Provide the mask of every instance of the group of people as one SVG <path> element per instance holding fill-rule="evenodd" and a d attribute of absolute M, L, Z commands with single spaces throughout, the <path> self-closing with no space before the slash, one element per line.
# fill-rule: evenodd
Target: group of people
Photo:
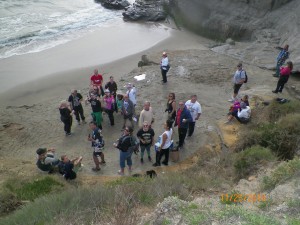
<path fill-rule="evenodd" d="M 224 123 L 229 123 L 235 117 L 239 122 L 244 123 L 249 122 L 251 115 L 251 110 L 249 104 L 248 97 L 246 94 L 240 101 L 237 97 L 240 89 L 245 82 L 246 84 L 248 79 L 246 71 L 242 68 L 242 63 L 239 63 L 233 77 L 233 82 L 234 84 L 232 97 L 228 101 L 234 104 L 230 107 L 230 111 L 228 115 L 228 120 Z M 276 89 L 271 91 L 274 93 L 282 93 L 284 86 L 288 81 L 293 69 L 293 63 L 290 61 L 287 62 L 285 67 L 284 65 L 286 61 L 289 57 L 289 45 L 285 45 L 284 47 L 277 47 L 275 48 L 281 50 L 276 59 L 276 67 L 275 65 L 276 70 L 275 74 L 272 75 L 279 78 L 277 84 Z"/>
<path fill-rule="evenodd" d="M 73 90 L 66 101 L 61 102 L 59 109 L 61 121 L 64 123 L 64 129 L 66 136 L 71 135 L 72 119 L 74 114 L 78 125 L 86 123 L 83 107 L 83 100 L 87 104 L 91 104 L 92 114 L 91 112 L 92 120 L 89 124 L 91 133 L 88 137 L 93 150 L 93 159 L 96 167 L 92 168 L 96 172 L 101 170 L 100 165 L 106 165 L 103 151 L 104 145 L 104 139 L 102 134 L 103 126 L 103 111 L 107 114 L 111 126 L 115 125 L 114 113 L 120 112 L 123 118 L 122 135 L 113 145 L 119 152 L 120 169 L 118 173 L 123 176 L 125 172 L 126 162 L 130 173 L 132 169 L 132 154 L 140 147 L 140 162 L 144 164 L 144 154 L 147 153 L 148 162 L 153 162 L 151 155 L 151 148 L 153 145 L 156 152 L 154 166 L 168 165 L 169 161 L 169 152 L 174 149 L 179 150 L 184 146 L 186 137 L 190 137 L 193 135 L 196 121 L 199 120 L 202 111 L 200 103 L 197 100 L 197 95 L 192 95 L 190 99 L 185 102 L 179 100 L 178 107 L 175 98 L 175 93 L 169 93 L 165 111 L 169 115 L 163 126 L 164 131 L 155 142 L 155 132 L 153 128 L 154 118 L 154 112 L 149 101 L 145 101 L 143 109 L 137 118 L 135 108 L 137 104 L 137 88 L 129 82 L 126 86 L 127 90 L 125 94 L 118 92 L 118 86 L 111 75 L 109 81 L 103 86 L 103 77 L 96 68 L 90 79 L 90 89 L 87 98 L 84 100 L 82 95 L 77 90 Z M 240 62 L 233 77 L 234 87 L 232 98 L 229 101 L 233 103 L 229 111 L 226 123 L 231 122 L 234 117 L 241 123 L 245 123 L 249 122 L 251 114 L 248 94 L 239 100 L 238 95 L 239 91 L 243 84 L 247 82 L 248 77 L 246 72 L 243 68 Z M 60 167 L 59 171 L 63 174 L 66 179 L 75 179 L 74 168 L 81 164 L 82 156 L 70 161 L 67 156 L 63 155 L 60 160 L 54 157 L 54 149 L 49 149 L 39 148 L 37 151 L 38 158 L 37 165 L 41 170 L 52 172 L 55 167 Z M 287 81 L 293 67 L 292 61 L 287 62 L 287 67 L 281 67 L 289 56 L 287 44 L 281 51 L 277 59 L 276 70 L 276 75 L 280 76 L 277 87 L 274 93 L 282 92 L 284 85 Z M 160 66 L 162 77 L 162 82 L 167 84 L 167 73 L 170 67 L 167 53 L 163 51 L 163 55 Z M 178 140 L 176 148 L 173 142 L 174 127 L 178 127 Z M 136 134 L 134 134 L 134 126 L 138 120 L 138 128 Z"/>

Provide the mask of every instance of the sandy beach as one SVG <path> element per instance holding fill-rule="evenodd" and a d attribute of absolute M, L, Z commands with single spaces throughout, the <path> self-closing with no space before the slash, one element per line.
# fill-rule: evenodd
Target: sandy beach
<path fill-rule="evenodd" d="M 0 136 L 1 143 L 0 150 L 0 177 L 4 179 L 14 175 L 29 176 L 42 173 L 35 168 L 35 152 L 38 147 L 56 147 L 58 156 L 65 153 L 72 157 L 82 155 L 84 167 L 79 176 L 79 181 L 88 175 L 90 184 L 94 180 L 89 177 L 114 176 L 119 168 L 118 151 L 112 147 L 112 143 L 121 135 L 122 119 L 121 115 L 115 114 L 115 127 L 110 127 L 107 115 L 104 116 L 103 133 L 106 142 L 105 153 L 107 165 L 102 168 L 101 172 L 95 173 L 90 170 L 93 166 L 91 145 L 87 140 L 87 136 L 90 131 L 88 125 L 78 125 L 74 123 L 72 130 L 74 134 L 70 137 L 65 137 L 62 124 L 59 118 L 58 106 L 60 101 L 67 98 L 70 94 L 71 89 L 76 88 L 85 96 L 88 90 L 89 78 L 94 68 L 98 68 L 100 72 L 104 74 L 104 82 L 108 81 L 108 76 L 113 75 L 121 91 L 125 92 L 124 85 L 128 82 L 134 83 L 138 90 L 138 99 L 137 112 L 141 111 L 144 100 L 149 100 L 155 112 L 156 119 L 153 127 L 157 138 L 163 131 L 163 124 L 166 118 L 164 111 L 168 92 L 175 92 L 177 101 L 182 100 L 187 101 L 191 94 L 197 94 L 203 110 L 203 114 L 197 123 L 194 136 L 186 141 L 185 149 L 181 153 L 181 160 L 187 159 L 204 146 L 215 146 L 220 143 L 218 127 L 219 121 L 224 121 L 229 105 L 227 100 L 231 95 L 232 89 L 230 80 L 239 60 L 213 52 L 209 47 L 213 42 L 188 32 L 153 24 L 142 25 L 138 24 L 128 24 L 129 28 L 122 30 L 111 27 L 107 29 L 120 35 L 105 34 L 107 43 L 98 49 L 90 42 L 104 36 L 100 33 L 95 33 L 76 41 L 39 53 L 16 57 L 0 62 L 2 72 L 9 69 L 11 73 L 22 75 L 33 73 L 28 79 L 25 75 L 26 82 L 19 85 L 8 91 L 1 93 L 0 101 L 1 105 Z M 276 82 L 276 78 L 270 78 L 270 72 L 251 65 L 244 64 L 251 76 L 250 80 L 241 90 L 241 95 L 247 93 L 252 97 L 255 94 L 272 96 L 269 92 Z M 162 87 L 159 66 L 155 65 L 137 68 L 137 64 L 143 54 L 146 54 L 151 61 L 159 63 L 162 51 L 168 51 L 171 64 L 171 69 L 168 74 L 169 83 Z M 153 168 L 151 162 L 139 163 L 139 156 L 133 156 L 134 166 L 134 172 L 140 172 Z M 146 73 L 146 79 L 137 83 L 133 77 L 142 73 Z M 86 117 L 90 120 L 90 106 L 84 106 Z M 9 84 L 15 80 L 14 76 L 7 76 L 5 83 Z M 147 27 L 154 30 L 154 34 L 144 33 Z M 175 127 L 174 141 L 178 140 L 178 135 Z M 137 36 L 139 32 L 143 33 L 143 37 Z M 39 76 L 39 72 L 45 72 L 43 76 Z M 171 163 L 169 169 L 177 164 Z M 135 46 L 136 42 L 144 42 Z M 152 159 L 155 151 L 152 149 Z M 161 167 L 162 171 L 168 167 Z M 129 44 L 124 46 L 124 41 Z"/>

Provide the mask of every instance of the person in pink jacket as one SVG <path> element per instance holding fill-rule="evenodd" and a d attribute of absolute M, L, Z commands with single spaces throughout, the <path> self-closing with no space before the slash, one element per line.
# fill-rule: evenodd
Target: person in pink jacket
<path fill-rule="evenodd" d="M 290 61 L 288 61 L 286 67 L 281 67 L 280 70 L 280 75 L 277 85 L 276 89 L 271 92 L 275 93 L 279 93 L 277 92 L 281 93 L 284 87 L 285 83 L 287 83 L 288 80 L 290 75 L 293 68 L 293 63 Z"/>

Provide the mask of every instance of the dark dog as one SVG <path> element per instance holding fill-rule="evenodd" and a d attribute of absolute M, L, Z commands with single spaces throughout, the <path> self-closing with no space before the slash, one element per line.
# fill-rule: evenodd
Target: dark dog
<path fill-rule="evenodd" d="M 147 173 L 143 175 L 144 174 L 133 174 L 132 177 L 139 177 L 146 176 L 151 178 L 155 178 L 157 175 L 155 171 L 154 170 L 150 170 L 145 172 Z"/>

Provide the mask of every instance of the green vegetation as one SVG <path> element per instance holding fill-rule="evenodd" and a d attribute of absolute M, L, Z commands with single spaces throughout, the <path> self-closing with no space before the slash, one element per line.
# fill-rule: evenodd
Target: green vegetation
<path fill-rule="evenodd" d="M 243 142 L 239 148 L 241 149 L 255 145 L 259 145 L 266 148 L 270 148 L 279 158 L 284 159 L 292 159 L 298 146 L 300 142 L 300 114 L 288 114 L 280 119 L 279 121 L 275 122 L 267 122 L 262 124 L 258 126 L 256 125 L 252 127 L 249 132 L 242 137 Z"/>
<path fill-rule="evenodd" d="M 257 170 L 259 165 L 262 161 L 276 161 L 276 157 L 273 154 L 270 149 L 259 146 L 254 146 L 252 147 L 247 149 L 236 154 L 235 155 L 235 159 L 234 164 L 235 172 L 238 178 L 241 178 L 249 175 Z"/>
<path fill-rule="evenodd" d="M 61 190 L 63 185 L 51 177 L 47 176 L 41 179 L 37 179 L 32 182 L 18 178 L 11 179 L 5 182 L 0 195 L 0 215 L 8 213 L 16 209 L 20 206 L 25 202 L 32 201 L 44 195 L 54 191 Z"/>
<path fill-rule="evenodd" d="M 290 114 L 300 113 L 300 102 L 298 101 L 291 101 L 284 104 L 281 104 L 276 101 L 274 101 L 269 105 L 267 115 L 268 113 L 270 122 L 274 122 L 287 115 Z"/>
<path fill-rule="evenodd" d="M 300 168 L 300 159 L 298 158 L 296 158 L 292 160 L 287 162 L 283 162 L 283 164 L 278 167 L 272 172 L 270 176 L 265 176 L 263 179 L 262 186 L 262 190 L 271 190 L 275 188 L 276 186 L 277 185 L 289 179 L 299 172 Z"/>
<path fill-rule="evenodd" d="M 235 217 L 235 221 L 241 221 L 241 224 L 254 225 L 280 225 L 280 222 L 269 216 L 264 215 L 259 213 L 252 212 L 248 210 L 241 208 L 243 207 L 232 205 L 234 206 L 229 206 L 227 207 L 223 210 L 218 213 L 218 217 L 222 220 L 223 224 L 229 224 L 226 222 Z"/>

